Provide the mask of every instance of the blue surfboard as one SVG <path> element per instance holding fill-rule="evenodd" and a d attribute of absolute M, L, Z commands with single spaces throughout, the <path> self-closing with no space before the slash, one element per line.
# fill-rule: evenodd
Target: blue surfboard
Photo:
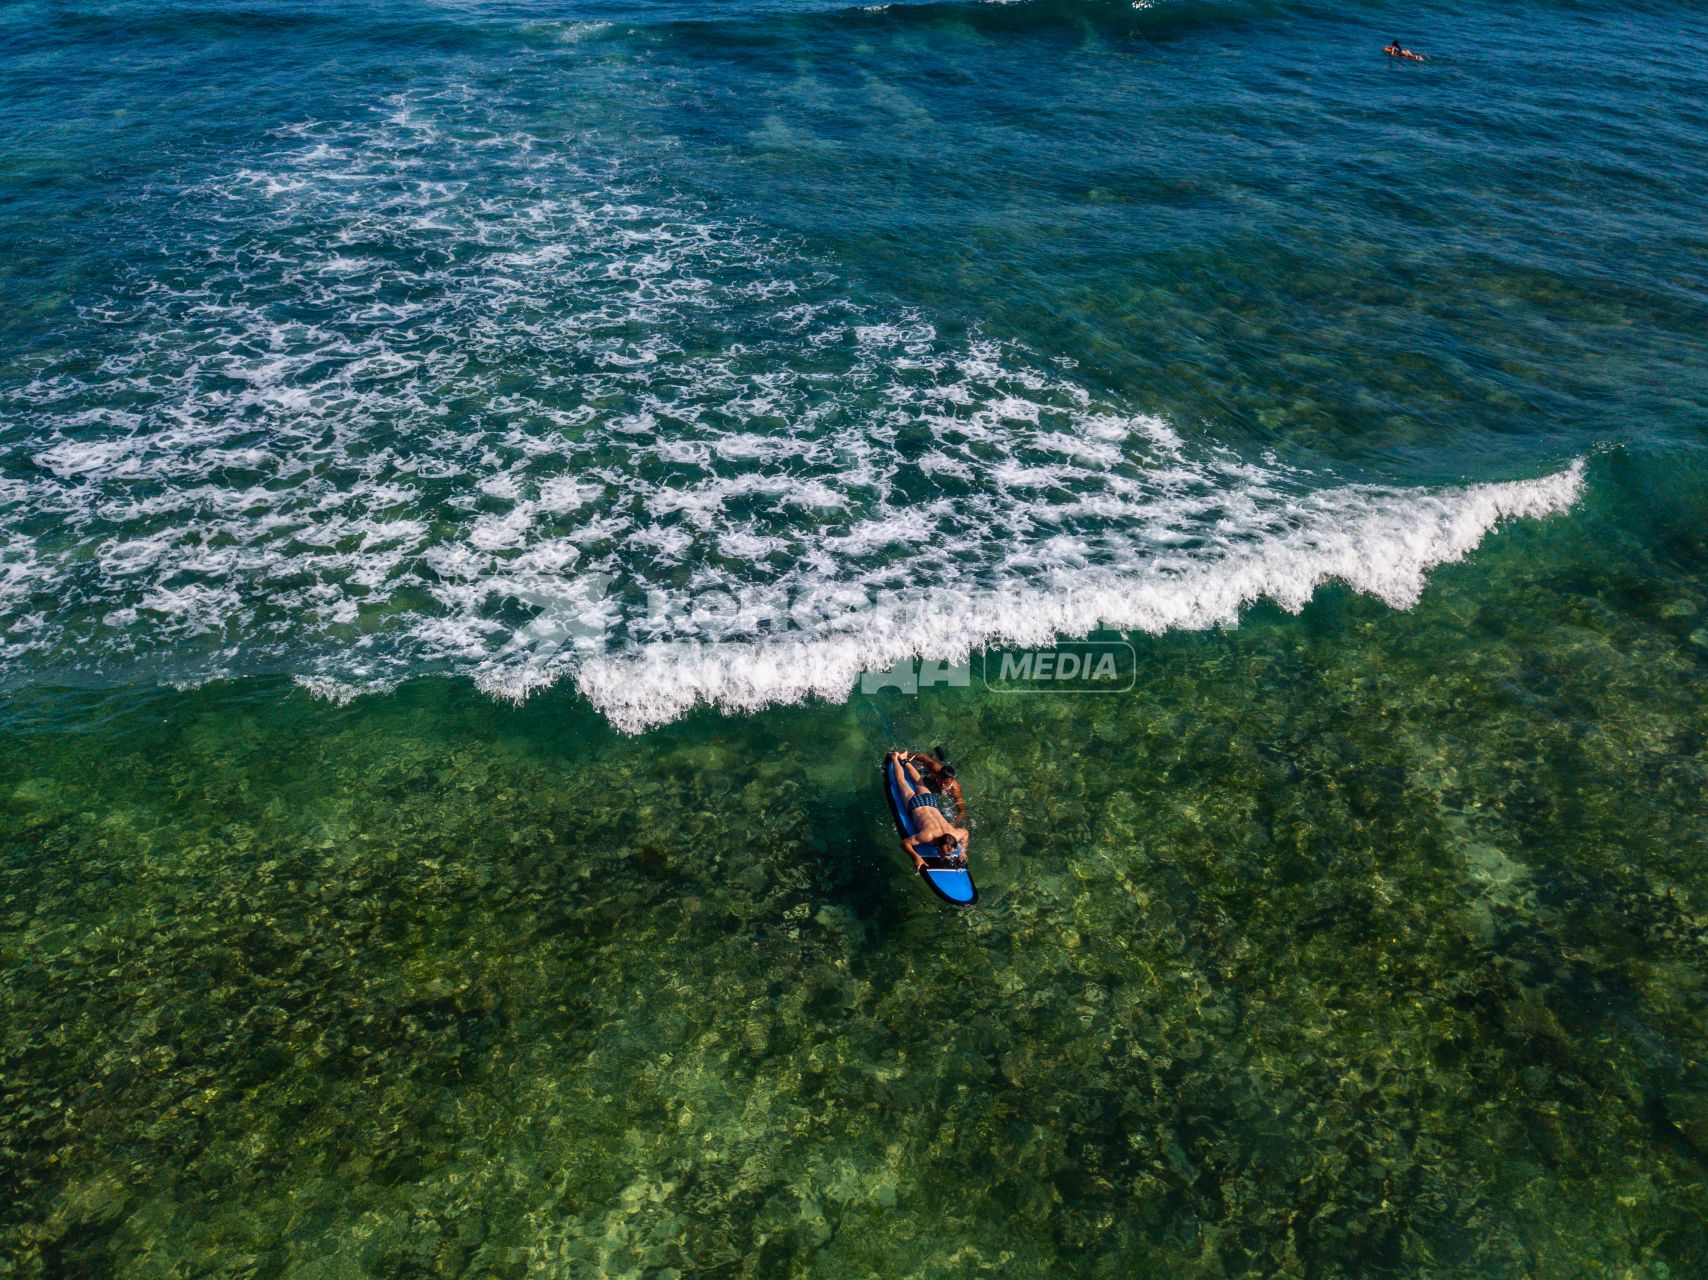
<path fill-rule="evenodd" d="M 941 900 L 958 907 L 969 907 L 978 901 L 978 893 L 968 867 L 944 867 L 928 865 L 920 870 L 921 877 Z M 904 810 L 903 793 L 899 779 L 900 765 L 886 759 L 882 766 L 886 798 L 898 831 L 905 838 L 918 834 L 918 827 Z M 966 847 L 963 843 L 954 852 L 964 855 Z"/>

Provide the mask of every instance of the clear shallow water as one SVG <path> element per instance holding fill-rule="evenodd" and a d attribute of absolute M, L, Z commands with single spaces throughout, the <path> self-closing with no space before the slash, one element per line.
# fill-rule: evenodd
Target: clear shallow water
<path fill-rule="evenodd" d="M 1704 269 L 1700 17 L 1682 8 L 1368 11 L 1282 5 L 890 7 L 209 6 L 9 7 L 0 152 L 0 623 L 4 628 L 6 1248 L 20 1274 L 1056 1274 L 1692 1274 L 1703 1252 L 1702 815 Z M 969 780 L 984 905 L 946 918 L 898 863 L 849 691 L 860 669 L 1103 623 L 1135 632 L 1140 676 L 1129 697 L 884 696 L 904 737 L 952 745 Z M 1438 59 L 1391 68 L 1375 51 L 1396 33 Z"/>

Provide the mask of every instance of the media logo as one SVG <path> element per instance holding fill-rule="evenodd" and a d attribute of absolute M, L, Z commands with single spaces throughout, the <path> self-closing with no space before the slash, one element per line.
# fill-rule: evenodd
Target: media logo
<path fill-rule="evenodd" d="M 984 683 L 990 691 L 1000 693 L 1125 693 L 1135 687 L 1136 678 L 1136 652 L 1127 641 L 1073 641 L 1042 649 L 998 649 L 985 652 L 982 661 Z"/>

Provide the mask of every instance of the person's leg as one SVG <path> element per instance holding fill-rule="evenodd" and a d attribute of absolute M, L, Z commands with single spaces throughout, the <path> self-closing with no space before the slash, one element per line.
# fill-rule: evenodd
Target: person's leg
<path fill-rule="evenodd" d="M 913 790 L 921 789 L 924 785 L 920 773 L 910 760 L 904 758 L 901 764 L 904 783 L 910 783 Z"/>
<path fill-rule="evenodd" d="M 896 780 L 902 795 L 903 809 L 905 813 L 907 803 L 916 792 L 917 788 L 909 784 L 908 771 L 902 758 L 897 755 L 892 757 L 890 766 L 894 771 Z"/>

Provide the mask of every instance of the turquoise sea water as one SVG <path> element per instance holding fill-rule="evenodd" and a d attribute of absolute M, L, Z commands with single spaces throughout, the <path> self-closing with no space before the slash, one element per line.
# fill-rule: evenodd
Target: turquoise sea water
<path fill-rule="evenodd" d="M 1708 247 L 1699 194 L 1708 187 L 1708 19 L 1687 4 L 931 3 L 23 3 L 0 15 L 0 1276 L 1691 1276 L 1708 1274 L 1708 710 Z M 877 785 L 878 723 L 961 764 L 983 901 L 965 914 L 938 905 L 906 868 Z M 960 685 L 858 693 L 860 673 L 1091 634 L 1133 644 L 1131 691 L 1024 695 Z M 1395 36 L 1433 60 L 1388 64 Z"/>

